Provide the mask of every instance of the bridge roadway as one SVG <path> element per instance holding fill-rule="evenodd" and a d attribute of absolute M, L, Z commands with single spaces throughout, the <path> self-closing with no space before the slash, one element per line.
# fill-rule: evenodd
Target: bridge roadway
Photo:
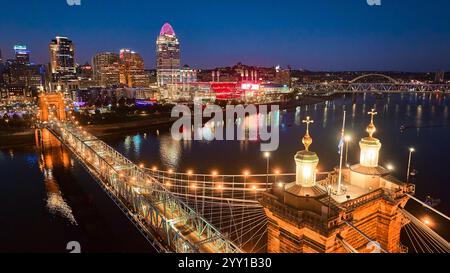
<path fill-rule="evenodd" d="M 233 243 L 233 242 L 181 200 L 163 186 L 158 180 L 146 173 L 146 171 L 133 163 L 108 145 L 74 124 L 66 122 L 53 121 L 40 126 L 48 130 L 56 137 L 70 150 L 88 171 L 99 183 L 110 196 L 155 248 L 158 252 L 197 253 L 238 253 L 243 251 Z"/>
<path fill-rule="evenodd" d="M 450 94 L 450 84 L 423 84 L 401 83 L 359 83 L 351 82 L 349 83 L 322 83 L 302 84 L 297 86 L 300 92 L 310 94 L 326 95 L 328 96 L 343 93 L 376 93 L 397 94 L 408 93 L 412 94 L 425 93 L 435 93 Z"/>

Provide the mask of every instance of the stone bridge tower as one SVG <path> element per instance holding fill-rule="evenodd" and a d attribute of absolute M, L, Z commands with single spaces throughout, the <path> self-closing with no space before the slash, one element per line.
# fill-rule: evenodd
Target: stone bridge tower
<path fill-rule="evenodd" d="M 63 94 L 59 92 L 54 93 L 41 93 L 38 98 L 39 100 L 39 121 L 44 122 L 49 121 L 49 116 L 54 114 L 58 120 L 66 120 L 65 106 Z"/>

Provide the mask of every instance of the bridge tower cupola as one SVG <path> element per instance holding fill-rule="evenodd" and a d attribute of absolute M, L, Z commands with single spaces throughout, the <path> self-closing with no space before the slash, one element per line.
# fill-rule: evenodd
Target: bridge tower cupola
<path fill-rule="evenodd" d="M 360 149 L 360 165 L 367 167 L 378 167 L 379 152 L 381 148 L 381 143 L 379 139 L 373 137 L 373 135 L 376 131 L 376 128 L 374 124 L 374 116 L 378 113 L 373 109 L 367 114 L 371 115 L 371 123 L 367 126 L 366 130 L 369 136 L 361 139 L 359 143 Z"/>
<path fill-rule="evenodd" d="M 300 186 L 305 187 L 311 187 L 315 186 L 316 182 L 316 168 L 318 164 L 319 159 L 316 153 L 309 150 L 309 147 L 312 143 L 312 138 L 309 133 L 309 124 L 315 122 L 308 117 L 302 122 L 306 124 L 306 132 L 302 140 L 302 142 L 305 148 L 304 150 L 297 152 L 294 158 L 296 165 L 296 179 L 295 183 Z"/>

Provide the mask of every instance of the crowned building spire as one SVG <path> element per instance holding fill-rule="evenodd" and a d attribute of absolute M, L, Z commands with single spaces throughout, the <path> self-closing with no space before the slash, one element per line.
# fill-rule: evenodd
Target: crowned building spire
<path fill-rule="evenodd" d="M 359 144 L 361 150 L 360 155 L 360 164 L 365 167 L 377 167 L 378 165 L 379 152 L 381 147 L 381 142 L 376 138 L 372 136 L 376 132 L 376 128 L 374 124 L 374 117 L 377 113 L 374 108 L 368 113 L 371 117 L 370 122 L 365 131 L 370 135 L 368 137 L 362 138 Z"/>
<path fill-rule="evenodd" d="M 317 154 L 309 150 L 310 145 L 311 145 L 313 140 L 309 133 L 309 128 L 310 124 L 314 122 L 308 115 L 302 122 L 306 124 L 306 131 L 304 137 L 302 138 L 302 142 L 305 148 L 304 150 L 297 152 L 294 158 L 296 165 L 296 184 L 303 187 L 311 187 L 315 186 L 316 178 L 316 168 L 319 161 Z"/>
<path fill-rule="evenodd" d="M 376 128 L 374 124 L 374 116 L 378 114 L 379 113 L 375 112 L 375 109 L 371 109 L 371 111 L 367 113 L 370 115 L 371 115 L 371 121 L 369 125 L 367 126 L 366 130 L 368 133 L 370 138 L 373 138 L 373 134 L 376 132 Z"/>
<path fill-rule="evenodd" d="M 306 119 L 301 122 L 306 123 L 306 132 L 302 140 L 302 142 L 304 146 L 306 151 L 309 151 L 309 147 L 312 143 L 312 139 L 310 135 L 309 134 L 309 124 L 314 122 L 313 119 L 312 121 L 308 115 Z"/>

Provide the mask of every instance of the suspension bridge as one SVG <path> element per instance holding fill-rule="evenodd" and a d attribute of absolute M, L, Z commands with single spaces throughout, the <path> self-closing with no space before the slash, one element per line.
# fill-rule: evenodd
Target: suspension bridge
<path fill-rule="evenodd" d="M 321 236 L 333 238 L 333 251 L 355 252 L 390 252 L 390 249 L 400 249 L 399 252 L 450 252 L 450 245 L 447 240 L 405 209 L 404 205 L 408 199 L 414 200 L 439 216 L 447 226 L 449 217 L 412 196 L 414 192 L 414 185 L 395 181 L 392 177 L 386 178 L 385 184 L 396 182 L 382 188 L 364 190 L 349 184 L 343 186 L 343 193 L 336 190 L 338 175 L 336 170 L 328 172 L 316 172 L 314 178 L 317 182 L 313 189 L 319 198 L 321 214 L 306 210 L 298 211 L 281 206 L 273 197 L 275 193 L 286 190 L 292 181 L 296 180 L 297 173 L 280 173 L 252 174 L 248 172 L 238 175 L 219 174 L 215 172 L 208 174 L 201 174 L 190 171 L 180 172 L 135 164 L 104 142 L 86 131 L 72 119 L 61 120 L 49 113 L 48 120 L 38 124 L 40 130 L 48 130 L 68 149 L 105 191 L 155 249 L 160 252 L 193 253 L 219 253 L 266 252 L 269 239 L 268 231 L 269 213 L 275 215 L 288 215 L 288 223 L 300 227 L 307 227 L 318 232 Z M 366 227 L 359 219 L 357 209 L 380 199 L 390 203 L 395 211 L 386 221 L 399 222 L 408 240 L 409 249 L 402 244 L 393 246 L 387 241 L 376 240 L 376 227 Z"/>

